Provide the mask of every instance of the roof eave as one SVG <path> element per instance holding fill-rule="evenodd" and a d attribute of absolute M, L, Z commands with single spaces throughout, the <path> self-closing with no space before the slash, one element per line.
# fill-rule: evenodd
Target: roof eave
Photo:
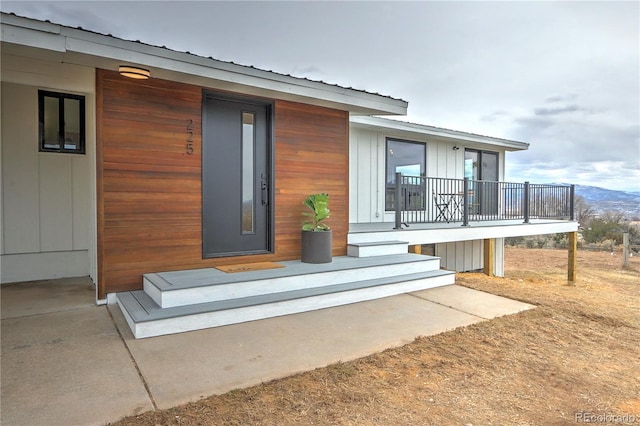
<path fill-rule="evenodd" d="M 454 143 L 465 143 L 469 146 L 490 146 L 499 147 L 507 151 L 519 151 L 529 149 L 529 144 L 523 142 L 481 135 L 419 124 L 377 117 L 351 117 L 350 122 L 357 126 L 389 131 L 388 130 L 448 140 Z"/>
<path fill-rule="evenodd" d="M 355 115 L 406 115 L 408 102 L 377 94 L 281 74 L 186 53 L 126 40 L 82 30 L 2 13 L 2 31 L 1 40 L 4 48 L 7 44 L 62 54 L 63 62 L 114 70 L 122 63 L 138 65 L 151 70 L 153 77 L 174 80 L 201 85 L 206 87 L 237 91 L 250 94 L 326 106 L 348 111 Z"/>

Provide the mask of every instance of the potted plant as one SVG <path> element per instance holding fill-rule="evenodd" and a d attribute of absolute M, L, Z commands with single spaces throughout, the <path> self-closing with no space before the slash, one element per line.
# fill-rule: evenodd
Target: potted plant
<path fill-rule="evenodd" d="M 302 227 L 302 252 L 301 261 L 307 263 L 332 263 L 332 232 L 330 228 L 324 221 L 330 217 L 330 211 L 328 207 L 329 195 L 326 193 L 316 193 L 308 196 L 303 203 L 310 211 L 302 212 L 309 219 L 304 221 Z"/>

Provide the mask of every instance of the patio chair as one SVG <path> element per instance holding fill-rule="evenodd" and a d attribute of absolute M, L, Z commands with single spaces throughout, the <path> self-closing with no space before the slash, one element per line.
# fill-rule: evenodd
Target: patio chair
<path fill-rule="evenodd" d="M 436 208 L 436 216 L 435 221 L 443 220 L 449 223 L 451 219 L 450 200 L 444 196 L 433 191 L 433 196 L 434 204 Z"/>

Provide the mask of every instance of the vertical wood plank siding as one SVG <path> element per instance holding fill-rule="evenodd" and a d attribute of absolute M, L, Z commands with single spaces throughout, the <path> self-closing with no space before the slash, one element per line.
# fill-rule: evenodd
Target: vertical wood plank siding
<path fill-rule="evenodd" d="M 332 224 L 334 231 L 334 255 L 345 255 L 348 226 L 348 112 L 279 101 L 275 103 L 275 253 L 264 255 L 202 259 L 201 132 L 202 87 L 155 79 L 142 81 L 123 78 L 116 72 L 97 70 L 97 190 L 99 299 L 108 293 L 142 288 L 142 273 L 209 267 L 218 265 L 259 261 L 296 259 L 300 258 L 300 225 L 303 199 L 311 192 L 327 191 L 331 194 Z M 186 151 L 188 121 L 193 120 L 193 155 L 188 155 Z"/>
<path fill-rule="evenodd" d="M 333 232 L 333 256 L 346 255 L 348 224 L 348 130 L 348 112 L 277 100 L 275 116 L 275 160 L 276 210 L 275 214 L 276 246 L 276 255 L 289 259 L 300 259 L 300 230 L 302 219 L 301 213 L 305 208 L 301 203 L 310 193 L 329 192 L 331 216 L 327 221 Z"/>

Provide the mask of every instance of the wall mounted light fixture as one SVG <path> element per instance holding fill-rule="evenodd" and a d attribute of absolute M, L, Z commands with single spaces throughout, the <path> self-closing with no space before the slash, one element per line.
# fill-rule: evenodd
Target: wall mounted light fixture
<path fill-rule="evenodd" d="M 460 149 L 461 148 L 457 146 L 453 146 L 453 150 L 456 151 Z"/>
<path fill-rule="evenodd" d="M 125 65 L 119 65 L 119 73 L 123 76 L 136 79 L 148 79 L 150 76 L 150 71 L 148 70 L 137 67 Z"/>

